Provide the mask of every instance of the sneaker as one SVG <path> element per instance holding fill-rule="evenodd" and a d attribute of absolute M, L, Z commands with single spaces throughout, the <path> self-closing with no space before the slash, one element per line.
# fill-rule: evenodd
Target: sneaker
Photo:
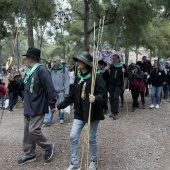
<path fill-rule="evenodd" d="M 60 121 L 60 124 L 63 124 L 64 122 L 64 120 L 62 118 Z"/>
<path fill-rule="evenodd" d="M 153 109 L 155 107 L 152 103 L 151 106 L 148 108 Z"/>
<path fill-rule="evenodd" d="M 70 164 L 70 166 L 66 169 L 69 170 L 80 170 L 80 168 L 81 167 Z"/>
<path fill-rule="evenodd" d="M 52 145 L 50 149 L 47 149 L 45 150 L 44 159 L 46 162 L 51 160 L 53 155 L 54 149 L 54 143 L 52 143 Z"/>
<path fill-rule="evenodd" d="M 38 158 L 36 156 L 28 157 L 29 156 L 25 156 L 18 161 L 18 165 L 24 165 L 24 164 L 32 162 L 36 160 Z"/>
<path fill-rule="evenodd" d="M 42 123 L 46 126 L 51 126 L 51 124 L 45 121 Z"/>
<path fill-rule="evenodd" d="M 96 170 L 98 166 L 98 165 L 97 161 L 91 161 L 89 167 L 89 169 L 87 170 Z"/>
<path fill-rule="evenodd" d="M 115 120 L 119 119 L 118 115 L 113 115 L 112 118 L 113 116 L 113 120 Z"/>
<path fill-rule="evenodd" d="M 159 107 L 158 103 L 156 106 L 156 109 L 160 108 Z"/>

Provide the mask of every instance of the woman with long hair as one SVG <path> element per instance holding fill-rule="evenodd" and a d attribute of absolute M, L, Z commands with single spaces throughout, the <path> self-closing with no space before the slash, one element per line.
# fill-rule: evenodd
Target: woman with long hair
<path fill-rule="evenodd" d="M 160 106 L 160 103 L 162 88 L 164 82 L 166 82 L 166 78 L 165 73 L 161 66 L 159 62 L 155 62 L 153 66 L 153 71 L 151 72 L 150 79 L 150 83 L 148 83 L 152 85 L 151 94 L 151 103 L 150 107 L 152 110 L 155 106 L 156 103 L 156 106 L 157 110 Z"/>

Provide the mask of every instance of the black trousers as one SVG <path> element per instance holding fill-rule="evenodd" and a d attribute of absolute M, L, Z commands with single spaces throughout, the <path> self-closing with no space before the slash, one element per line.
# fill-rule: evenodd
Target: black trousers
<path fill-rule="evenodd" d="M 138 99 L 139 95 L 139 89 L 132 89 L 131 91 L 133 102 L 132 107 L 137 108 L 139 107 Z"/>
<path fill-rule="evenodd" d="M 144 92 L 140 92 L 142 104 L 145 104 L 145 93 Z"/>
<path fill-rule="evenodd" d="M 110 102 L 111 110 L 112 114 L 117 115 L 119 112 L 119 96 L 120 96 L 122 92 L 122 88 L 118 87 L 113 87 L 115 88 L 109 89 L 110 98 Z"/>
<path fill-rule="evenodd" d="M 145 95 L 149 95 L 149 91 L 148 84 L 147 76 L 145 76 L 144 81 L 143 79 L 145 86 Z"/>
<path fill-rule="evenodd" d="M 106 92 L 105 96 L 106 94 L 104 102 L 103 103 L 103 109 L 107 110 L 108 108 L 108 90 L 106 90 Z"/>

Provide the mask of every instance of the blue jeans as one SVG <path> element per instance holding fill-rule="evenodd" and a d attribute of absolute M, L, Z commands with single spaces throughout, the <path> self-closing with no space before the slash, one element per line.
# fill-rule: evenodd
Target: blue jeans
<path fill-rule="evenodd" d="M 49 108 L 49 113 L 46 114 L 44 120 L 46 122 L 50 124 L 54 123 L 53 122 L 53 112 L 52 114 Z M 58 104 L 62 102 L 63 100 L 64 102 L 65 94 L 64 92 L 59 92 L 61 93 L 57 93 L 56 99 Z M 59 120 L 64 120 L 64 111 L 63 113 L 60 109 L 59 114 Z"/>
<path fill-rule="evenodd" d="M 70 136 L 71 148 L 71 163 L 76 166 L 79 166 L 79 154 L 78 156 L 79 150 L 78 141 L 82 130 L 85 124 L 85 122 L 74 118 L 72 128 Z M 97 161 L 97 157 L 98 149 L 97 139 L 96 135 L 99 123 L 99 121 L 95 121 L 91 123 L 90 130 L 90 141 L 91 157 L 91 161 Z"/>
<path fill-rule="evenodd" d="M 156 98 L 156 104 L 160 105 L 160 101 L 162 89 L 162 86 L 157 87 L 153 86 L 152 85 L 151 94 L 151 102 L 154 106 L 155 102 L 155 96 Z"/>

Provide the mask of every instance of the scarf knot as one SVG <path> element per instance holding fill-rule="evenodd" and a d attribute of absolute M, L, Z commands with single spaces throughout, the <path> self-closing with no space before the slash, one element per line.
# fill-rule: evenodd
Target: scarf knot
<path fill-rule="evenodd" d="M 90 78 L 91 76 L 91 72 L 86 75 L 87 76 L 82 76 L 82 73 L 80 71 L 78 74 L 78 78 L 81 80 L 77 83 L 80 84 L 85 81 L 85 80 Z"/>

